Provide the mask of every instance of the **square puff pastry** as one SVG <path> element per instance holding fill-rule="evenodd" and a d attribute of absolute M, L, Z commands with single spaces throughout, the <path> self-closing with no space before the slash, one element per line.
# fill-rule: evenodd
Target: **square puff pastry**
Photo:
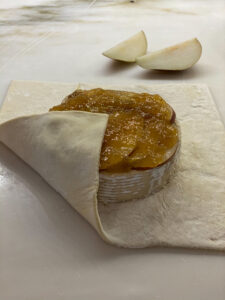
<path fill-rule="evenodd" d="M 176 174 L 164 189 L 147 198 L 134 201 L 106 205 L 97 201 L 99 178 L 98 166 L 102 140 L 107 123 L 108 116 L 104 114 L 96 114 L 81 112 L 55 112 L 47 113 L 48 109 L 74 90 L 77 85 L 71 84 L 31 82 L 20 82 L 14 81 L 10 87 L 0 115 L 0 140 L 33 168 L 77 210 L 97 231 L 105 241 L 118 246 L 136 248 L 155 246 L 173 246 L 225 250 L 225 131 L 207 87 L 203 85 L 153 85 L 112 86 L 80 84 L 79 89 L 98 87 L 160 94 L 176 111 L 182 134 L 182 144 L 180 161 Z M 71 140 L 71 136 L 78 137 Z"/>

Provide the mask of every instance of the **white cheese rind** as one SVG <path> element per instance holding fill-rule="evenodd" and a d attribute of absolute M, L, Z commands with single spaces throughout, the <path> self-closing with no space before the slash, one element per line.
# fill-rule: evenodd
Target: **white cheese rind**
<path fill-rule="evenodd" d="M 134 170 L 124 173 L 118 173 L 100 172 L 99 177 L 98 201 L 106 203 L 113 203 L 141 199 L 145 198 L 163 188 L 163 187 L 169 180 L 169 179 L 173 174 L 176 168 L 176 164 L 178 160 L 179 156 L 180 148 L 180 139 L 176 151 L 172 157 L 166 162 L 164 164 L 152 169 L 146 170 Z"/>

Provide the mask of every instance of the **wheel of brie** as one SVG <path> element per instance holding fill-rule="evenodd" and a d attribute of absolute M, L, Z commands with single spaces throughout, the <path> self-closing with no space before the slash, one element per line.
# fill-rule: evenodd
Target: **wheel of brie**
<path fill-rule="evenodd" d="M 180 148 L 180 131 L 176 121 L 176 116 L 174 111 L 168 103 L 158 95 L 152 95 L 145 93 L 137 93 L 124 91 L 108 90 L 97 88 L 89 90 L 77 90 L 63 100 L 61 104 L 50 109 L 52 111 L 77 110 L 98 113 L 105 113 L 109 115 L 108 123 L 105 133 L 101 151 L 99 167 L 99 181 L 98 200 L 105 203 L 119 202 L 144 198 L 162 189 L 174 172 Z"/>

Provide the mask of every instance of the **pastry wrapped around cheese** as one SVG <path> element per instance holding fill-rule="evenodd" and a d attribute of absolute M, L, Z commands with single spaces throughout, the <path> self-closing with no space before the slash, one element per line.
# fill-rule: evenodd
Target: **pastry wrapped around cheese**
<path fill-rule="evenodd" d="M 160 190 L 168 181 L 175 168 L 176 163 L 180 147 L 180 135 L 176 120 L 176 114 L 169 104 L 161 97 L 157 94 L 153 95 L 146 93 L 141 93 L 95 88 L 97 89 L 83 90 L 77 89 L 63 100 L 62 104 L 53 107 L 49 111 L 66 111 L 73 110 L 86 111 L 96 113 L 105 113 L 109 115 L 108 122 L 104 137 L 100 159 L 98 200 L 106 203 L 111 202 L 119 202 L 144 198 Z"/>
<path fill-rule="evenodd" d="M 219 250 L 225 250 L 225 158 L 224 154 L 225 144 L 225 131 L 208 88 L 204 85 L 175 84 L 151 85 L 136 84 L 119 86 L 94 85 L 87 83 L 80 84 L 24 81 L 12 81 L 0 114 L 0 141 L 31 167 L 81 215 L 84 219 L 90 223 L 102 239 L 111 244 L 122 247 L 137 248 L 160 246 L 199 248 Z M 174 114 L 168 104 L 157 117 L 170 116 L 165 122 L 168 128 L 172 125 L 177 127 L 177 137 L 178 141 L 170 145 L 170 166 L 162 155 L 163 162 L 156 161 L 156 166 L 149 165 L 154 162 L 149 159 L 138 160 L 130 159 L 126 160 L 131 167 L 119 170 L 119 165 L 115 166 L 114 170 L 105 168 L 102 162 L 103 150 L 107 148 L 106 135 L 112 113 L 95 113 L 75 110 L 46 112 L 51 108 L 76 89 L 91 91 L 97 87 L 105 89 L 125 90 L 137 93 L 143 97 L 145 93 L 162 95 L 174 108 L 179 116 L 179 123 L 182 133 L 182 148 L 179 152 L 180 143 L 179 128 Z M 102 186 L 107 192 L 105 175 L 110 178 L 115 175 L 118 179 L 116 186 L 118 192 L 122 180 L 120 176 L 136 173 L 141 174 L 158 171 L 167 166 L 172 172 L 180 151 L 180 159 L 176 166 L 176 172 L 169 177 L 169 182 L 151 196 L 134 201 L 121 201 L 127 199 L 116 197 L 105 205 L 106 200 L 100 201 L 102 190 Z M 9 173 L 6 158 L 1 165 L 3 175 Z M 36 201 L 48 201 L 48 194 L 44 192 L 44 199 L 39 199 L 40 195 L 36 196 Z M 137 182 L 133 186 L 133 199 L 137 198 L 134 192 L 139 188 Z M 133 152 L 133 158 L 141 158 L 141 151 Z M 29 184 L 35 185 L 37 177 L 35 176 Z M 26 176 L 22 175 L 22 184 L 26 184 Z M 81 234 L 85 235 L 87 227 L 81 229 Z M 115 199 L 120 200 L 116 203 L 111 203 Z M 57 219 L 58 226 L 62 220 Z M 8 185 L 7 180 L 1 183 Z M 18 170 L 18 178 L 20 178 L 20 170 Z M 150 120 L 155 118 L 147 118 L 143 120 Z M 160 153 L 159 148 L 155 153 Z M 144 191 L 143 187 L 139 189 Z"/>

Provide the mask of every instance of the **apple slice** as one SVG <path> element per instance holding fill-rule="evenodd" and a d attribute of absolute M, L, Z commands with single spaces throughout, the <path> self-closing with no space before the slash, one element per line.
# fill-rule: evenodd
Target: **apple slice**
<path fill-rule="evenodd" d="M 147 42 L 145 34 L 142 30 L 140 32 L 134 35 L 128 39 L 120 43 L 108 50 L 104 52 L 103 51 L 103 55 L 109 58 L 116 60 L 127 62 L 135 62 L 137 57 L 141 56 L 145 54 L 146 54 L 147 48 Z"/>
<path fill-rule="evenodd" d="M 197 38 L 195 38 L 184 42 L 161 50 L 150 53 L 136 59 L 137 64 L 143 68 L 147 69 L 164 70 L 184 70 L 189 68 L 195 64 L 199 59 L 201 55 L 202 51 L 202 47 L 200 43 Z"/>

